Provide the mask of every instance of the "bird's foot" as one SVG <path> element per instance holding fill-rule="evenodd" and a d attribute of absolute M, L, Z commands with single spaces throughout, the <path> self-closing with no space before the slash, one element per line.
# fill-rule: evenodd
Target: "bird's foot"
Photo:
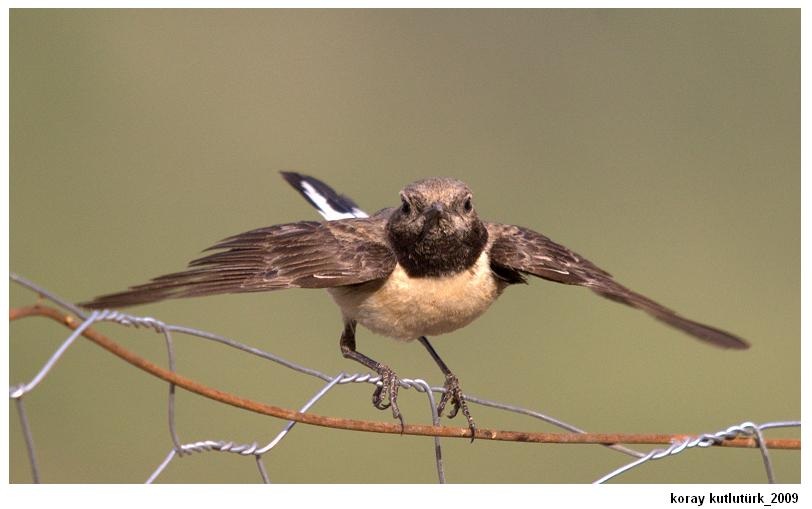
<path fill-rule="evenodd" d="M 386 365 L 379 363 L 376 369 L 381 378 L 373 394 L 372 399 L 373 405 L 380 410 L 384 410 L 391 407 L 392 411 L 393 417 L 399 420 L 402 433 L 404 426 L 404 421 L 399 409 L 397 402 L 397 397 L 400 384 L 400 380 L 393 370 Z"/>
<path fill-rule="evenodd" d="M 471 439 L 472 443 L 476 434 L 476 425 L 470 413 L 465 399 L 460 386 L 458 378 L 452 373 L 446 374 L 446 381 L 444 386 L 445 390 L 439 403 L 437 408 L 438 416 L 442 416 L 444 410 L 449 401 L 451 404 L 451 409 L 448 415 L 449 418 L 454 418 L 461 409 L 466 418 L 471 432 Z"/>

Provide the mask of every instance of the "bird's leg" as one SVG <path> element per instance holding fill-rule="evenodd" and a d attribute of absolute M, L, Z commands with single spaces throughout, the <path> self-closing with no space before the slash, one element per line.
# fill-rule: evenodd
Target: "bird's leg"
<path fill-rule="evenodd" d="M 397 403 L 397 398 L 400 380 L 393 370 L 386 365 L 373 360 L 356 350 L 355 334 L 356 320 L 348 320 L 345 324 L 340 340 L 340 345 L 343 357 L 357 361 L 381 376 L 380 384 L 373 393 L 372 400 L 374 406 L 381 410 L 391 407 L 393 416 L 400 421 L 403 430 L 404 422 Z"/>
<path fill-rule="evenodd" d="M 467 420 L 471 433 L 472 442 L 476 434 L 476 426 L 473 419 L 470 414 L 467 404 L 462 392 L 458 379 L 439 356 L 425 336 L 422 336 L 417 340 L 426 348 L 445 376 L 446 380 L 444 385 L 445 391 L 437 407 L 438 416 L 442 416 L 446 404 L 450 401 L 453 406 L 448 416 L 450 418 L 455 417 L 460 409 Z"/>

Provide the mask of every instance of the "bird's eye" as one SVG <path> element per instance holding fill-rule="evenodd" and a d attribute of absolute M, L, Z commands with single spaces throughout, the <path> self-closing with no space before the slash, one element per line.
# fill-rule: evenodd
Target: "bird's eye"
<path fill-rule="evenodd" d="M 470 213 L 473 209 L 472 200 L 471 196 L 467 196 L 465 200 L 463 205 L 464 211 Z"/>
<path fill-rule="evenodd" d="M 402 202 L 401 208 L 401 212 L 405 214 L 409 214 L 411 211 L 411 206 L 408 201 L 404 198 Z"/>

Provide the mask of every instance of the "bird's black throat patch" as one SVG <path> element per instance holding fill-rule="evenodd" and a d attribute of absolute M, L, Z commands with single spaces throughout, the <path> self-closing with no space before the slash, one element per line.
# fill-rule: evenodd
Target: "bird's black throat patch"
<path fill-rule="evenodd" d="M 396 222 L 390 222 L 387 228 L 389 239 L 399 263 L 410 277 L 438 277 L 456 274 L 471 267 L 476 263 L 488 241 L 487 227 L 477 219 L 465 225 L 465 228 L 448 230 L 447 228 L 438 227 L 418 234 Z"/>

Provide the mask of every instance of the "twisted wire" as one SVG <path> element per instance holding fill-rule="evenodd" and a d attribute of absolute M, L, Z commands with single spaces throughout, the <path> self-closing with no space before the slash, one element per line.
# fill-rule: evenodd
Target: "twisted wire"
<path fill-rule="evenodd" d="M 797 427 L 801 425 L 801 421 L 788 421 L 774 422 L 758 425 L 747 421 L 740 424 L 732 426 L 714 433 L 707 433 L 672 443 L 669 447 L 654 449 L 640 458 L 609 473 L 594 482 L 594 484 L 601 484 L 646 462 L 676 455 L 686 450 L 694 448 L 705 448 L 720 444 L 725 441 L 741 436 L 752 437 L 756 439 L 764 461 L 766 475 L 770 483 L 775 483 L 768 450 L 764 445 L 762 430 L 770 428 L 783 427 Z"/>

